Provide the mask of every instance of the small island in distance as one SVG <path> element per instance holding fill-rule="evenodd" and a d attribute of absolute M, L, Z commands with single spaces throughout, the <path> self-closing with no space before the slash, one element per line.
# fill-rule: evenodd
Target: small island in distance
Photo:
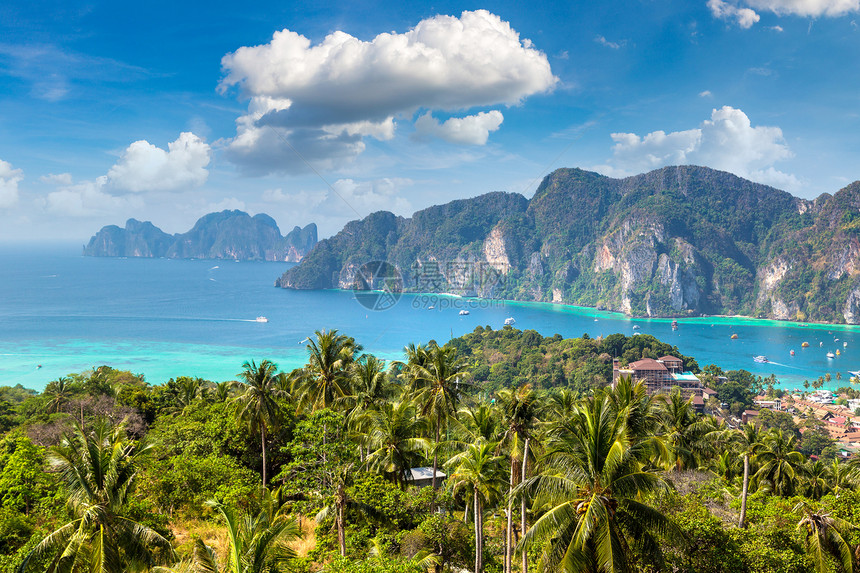
<path fill-rule="evenodd" d="M 238 210 L 226 210 L 201 217 L 187 233 L 168 234 L 151 223 L 129 218 L 124 229 L 115 225 L 106 226 L 93 236 L 83 250 L 84 256 L 129 257 L 147 257 L 256 260 L 298 262 L 314 247 L 318 240 L 316 224 L 311 223 L 303 228 L 297 226 L 285 236 L 281 235 L 280 229 L 273 218 L 263 213 L 253 216 Z"/>

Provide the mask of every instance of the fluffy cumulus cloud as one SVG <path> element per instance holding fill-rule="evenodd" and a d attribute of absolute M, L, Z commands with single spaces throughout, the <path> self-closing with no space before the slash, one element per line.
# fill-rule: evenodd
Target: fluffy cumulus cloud
<path fill-rule="evenodd" d="M 557 82 L 546 56 L 496 15 L 482 10 L 462 13 L 461 17 L 437 16 L 423 20 L 406 33 L 383 33 L 366 42 L 338 30 L 314 46 L 307 37 L 286 29 L 276 33 L 268 44 L 241 48 L 221 60 L 225 75 L 220 85 L 222 90 L 237 86 L 242 96 L 250 100 L 248 113 L 237 120 L 237 135 L 228 145 L 228 155 L 241 166 L 253 171 L 294 171 L 305 162 L 326 167 L 340 165 L 364 151 L 363 138 L 389 139 L 394 136 L 395 118 L 411 118 L 418 109 L 451 111 L 496 105 L 517 105 L 530 95 L 551 90 Z"/>
<path fill-rule="evenodd" d="M 760 20 L 760 16 L 753 10 L 748 8 L 740 7 L 734 4 L 720 0 L 708 0 L 707 5 L 715 17 L 728 20 L 733 20 L 741 27 L 747 29 Z"/>
<path fill-rule="evenodd" d="M 437 120 L 428 112 L 418 118 L 415 124 L 416 136 L 421 137 L 436 137 L 452 143 L 476 145 L 485 145 L 490 133 L 498 130 L 503 121 L 503 114 L 496 109 L 489 112 L 481 112 L 477 114 L 461 118 L 451 118 L 442 123 Z"/>
<path fill-rule="evenodd" d="M 207 181 L 208 173 L 206 168 L 210 160 L 210 146 L 192 132 L 183 132 L 176 140 L 168 144 L 168 149 L 164 150 L 144 140 L 134 142 L 125 150 L 119 160 L 107 173 L 107 187 L 114 191 L 138 193 L 148 191 L 180 191 L 199 186 Z"/>
<path fill-rule="evenodd" d="M 597 167 L 600 172 L 613 175 L 626 175 L 650 170 L 669 165 L 696 164 L 727 171 L 752 180 L 789 190 L 797 190 L 801 184 L 794 176 L 777 170 L 774 164 L 792 157 L 792 153 L 785 142 L 780 127 L 753 126 L 747 115 L 739 109 L 725 106 L 720 109 L 714 109 L 710 118 L 694 129 L 673 132 L 655 131 L 642 136 L 632 133 L 614 133 L 613 159 L 609 165 Z"/>
<path fill-rule="evenodd" d="M 143 207 L 143 200 L 137 196 L 115 196 L 107 191 L 108 179 L 103 176 L 93 180 L 62 187 L 57 190 L 47 194 L 40 202 L 42 207 L 48 212 L 57 215 L 81 218 L 97 216 L 104 216 L 139 208 Z"/>
<path fill-rule="evenodd" d="M 23 171 L 19 169 L 14 169 L 10 163 L 0 160 L 0 209 L 14 206 L 18 201 L 18 184 L 23 178 Z"/>
<path fill-rule="evenodd" d="M 39 177 L 40 181 L 51 184 L 60 185 L 71 185 L 73 181 L 72 175 L 69 173 L 63 173 L 59 174 L 50 174 Z"/>
<path fill-rule="evenodd" d="M 837 17 L 860 11 L 860 0 L 708 0 L 707 5 L 715 17 L 736 21 L 738 25 L 747 29 L 760 20 L 760 16 L 755 10 L 771 12 L 778 15 L 792 15 L 806 17 Z M 776 31 L 782 31 L 781 27 L 775 26 Z"/>
<path fill-rule="evenodd" d="M 405 188 L 413 184 L 412 180 L 407 178 L 383 178 L 363 181 L 351 179 L 339 179 L 332 184 L 334 195 L 330 193 L 327 197 L 326 203 L 331 205 L 334 211 L 339 211 L 347 215 L 356 213 L 362 215 L 381 210 L 391 211 L 398 214 L 409 214 L 413 212 L 412 204 L 399 193 Z"/>

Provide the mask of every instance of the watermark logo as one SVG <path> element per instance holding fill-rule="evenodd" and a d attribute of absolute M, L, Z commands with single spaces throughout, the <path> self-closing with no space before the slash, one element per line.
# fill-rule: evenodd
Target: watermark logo
<path fill-rule="evenodd" d="M 396 266 L 384 261 L 371 261 L 358 268 L 355 274 L 352 288 L 355 299 L 364 307 L 374 311 L 382 311 L 390 309 L 398 303 L 403 291 L 403 278 Z"/>
<path fill-rule="evenodd" d="M 406 269 L 407 275 L 403 275 L 396 265 L 383 261 L 367 262 L 356 270 L 351 281 L 354 297 L 365 308 L 375 311 L 388 310 L 398 303 L 404 291 L 419 293 L 441 293 L 437 294 L 416 294 L 412 301 L 412 308 L 434 310 L 457 309 L 462 314 L 469 314 L 469 310 L 496 306 L 501 303 L 497 297 L 499 291 L 504 289 L 504 281 L 507 269 L 501 269 L 483 261 L 460 261 L 440 262 L 432 260 L 416 262 Z"/>

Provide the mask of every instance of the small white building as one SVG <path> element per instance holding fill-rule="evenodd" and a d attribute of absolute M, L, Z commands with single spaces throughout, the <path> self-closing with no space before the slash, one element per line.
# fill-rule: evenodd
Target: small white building
<path fill-rule="evenodd" d="M 433 475 L 433 467 L 418 467 L 416 468 L 411 468 L 410 483 L 420 488 L 430 486 L 432 485 Z M 440 488 L 447 476 L 437 467 L 436 476 L 436 485 L 437 489 Z"/>

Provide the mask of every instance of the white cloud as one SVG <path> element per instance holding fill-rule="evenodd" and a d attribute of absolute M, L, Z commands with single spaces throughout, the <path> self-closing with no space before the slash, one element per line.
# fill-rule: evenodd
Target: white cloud
<path fill-rule="evenodd" d="M 14 206 L 18 201 L 18 184 L 23 178 L 23 171 L 20 169 L 13 169 L 12 165 L 6 161 L 0 160 L 0 208 L 8 208 Z"/>
<path fill-rule="evenodd" d="M 451 118 L 440 124 L 429 112 L 419 117 L 415 123 L 416 135 L 420 137 L 430 136 L 439 138 L 452 143 L 474 145 L 485 145 L 491 132 L 498 130 L 502 123 L 504 118 L 502 113 L 496 110 L 492 110 L 488 112 L 481 112 L 477 114 L 460 118 Z"/>
<path fill-rule="evenodd" d="M 715 17 L 726 19 L 734 19 L 743 28 L 749 28 L 761 19 L 755 10 L 771 12 L 779 16 L 789 15 L 814 18 L 823 16 L 830 17 L 838 17 L 860 11 L 860 0 L 712 0 L 708 0 L 707 5 Z M 779 26 L 774 26 L 770 28 L 779 32 L 784 30 Z"/>
<path fill-rule="evenodd" d="M 776 26 L 771 26 L 770 29 L 776 32 L 783 32 L 784 30 L 781 26 L 775 25 Z"/>
<path fill-rule="evenodd" d="M 219 87 L 223 90 L 236 86 L 250 101 L 248 113 L 237 120 L 237 136 L 228 145 L 227 156 L 246 170 L 260 172 L 301 170 L 303 162 L 296 159 L 299 154 L 316 168 L 338 167 L 364 151 L 363 137 L 369 136 L 384 140 L 393 137 L 396 118 L 411 117 L 418 109 L 453 111 L 493 105 L 517 105 L 530 95 L 550 91 L 559 80 L 552 74 L 547 57 L 497 16 L 486 11 L 463 12 L 460 18 L 440 15 L 423 20 L 406 33 L 383 33 L 366 42 L 340 31 L 329 34 L 323 41 L 313 46 L 310 40 L 290 30 L 277 31 L 269 44 L 241 48 L 221 59 L 225 75 Z M 277 135 L 271 128 L 283 128 Z"/>
<path fill-rule="evenodd" d="M 48 194 L 41 202 L 41 206 L 49 212 L 54 214 L 75 217 L 89 217 L 101 215 L 114 215 L 118 212 L 126 212 L 132 209 L 140 209 L 143 205 L 143 201 L 138 197 L 133 196 L 123 197 L 117 197 L 105 191 L 108 181 L 107 177 L 103 176 L 91 181 L 86 181 L 57 190 Z"/>
<path fill-rule="evenodd" d="M 208 174 L 206 167 L 210 161 L 210 146 L 192 132 L 182 132 L 175 142 L 169 143 L 167 151 L 157 147 L 144 140 L 134 142 L 124 151 L 120 159 L 107 173 L 107 187 L 113 190 L 137 193 L 147 191 L 180 191 L 199 186 L 207 180 Z"/>
<path fill-rule="evenodd" d="M 698 94 L 699 96 L 705 98 L 709 98 L 713 96 L 712 92 L 708 90 L 704 90 Z"/>
<path fill-rule="evenodd" d="M 707 5 L 715 17 L 723 19 L 735 20 L 741 28 L 747 29 L 760 20 L 760 16 L 753 10 L 748 8 L 742 8 L 728 2 L 721 0 L 708 0 Z"/>
<path fill-rule="evenodd" d="M 397 214 L 411 214 L 413 210 L 412 206 L 408 200 L 400 195 L 400 191 L 404 188 L 413 185 L 413 180 L 406 178 L 384 178 L 375 180 L 359 181 L 348 179 L 340 179 L 331 184 L 336 196 L 329 194 L 328 201 L 339 210 L 346 212 L 370 213 L 381 210 L 391 211 Z"/>
<path fill-rule="evenodd" d="M 620 49 L 624 43 L 620 43 L 609 41 L 602 35 L 595 36 L 595 42 L 606 47 L 616 50 Z"/>
<path fill-rule="evenodd" d="M 49 174 L 44 176 L 40 176 L 40 181 L 51 184 L 60 185 L 72 185 L 73 179 L 71 173 L 63 173 L 59 174 Z"/>
<path fill-rule="evenodd" d="M 308 209 L 315 207 L 322 203 L 326 198 L 326 194 L 321 192 L 313 192 L 302 190 L 296 192 L 288 193 L 284 192 L 281 188 L 267 189 L 262 192 L 262 201 L 266 203 L 284 204 L 291 205 L 301 205 L 303 208 Z"/>
<path fill-rule="evenodd" d="M 809 17 L 818 17 L 822 16 L 837 17 L 850 13 L 860 11 L 860 0 L 743 0 L 743 2 L 753 8 L 772 12 L 778 15 L 793 15 Z"/>
<path fill-rule="evenodd" d="M 713 110 L 710 118 L 694 129 L 674 132 L 655 131 L 640 137 L 632 133 L 613 133 L 613 158 L 608 164 L 595 168 L 604 174 L 616 176 L 633 174 L 669 165 L 696 164 L 727 171 L 752 180 L 789 190 L 797 190 L 801 183 L 795 176 L 778 171 L 773 164 L 791 158 L 793 154 L 785 143 L 781 129 L 777 127 L 753 126 L 744 111 L 727 106 Z"/>

